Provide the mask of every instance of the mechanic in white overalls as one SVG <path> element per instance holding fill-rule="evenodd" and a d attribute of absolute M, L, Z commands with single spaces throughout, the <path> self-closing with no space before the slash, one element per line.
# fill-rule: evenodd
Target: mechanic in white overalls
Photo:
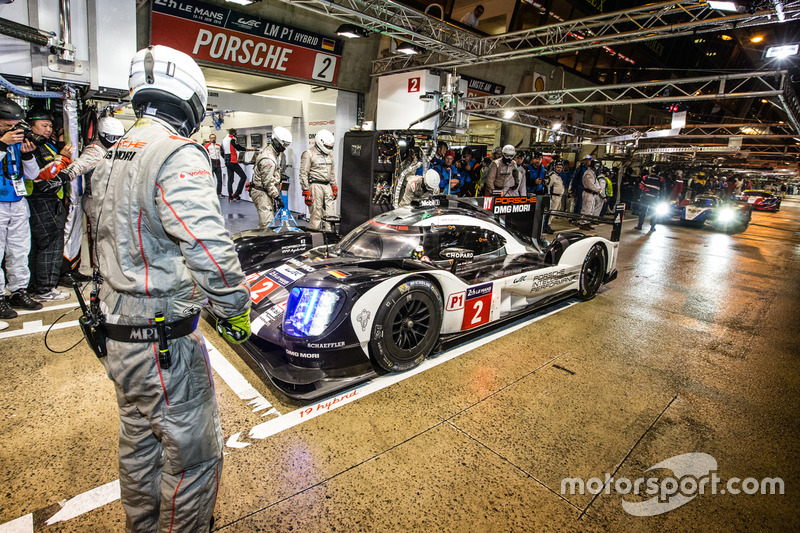
<path fill-rule="evenodd" d="M 417 201 L 429 198 L 434 195 L 439 193 L 440 175 L 435 169 L 428 169 L 424 176 L 420 175 L 413 175 L 406 185 L 405 191 L 398 207 L 404 207 L 410 205 L 412 201 L 417 200 Z"/>
<path fill-rule="evenodd" d="M 291 133 L 286 128 L 278 126 L 273 130 L 271 143 L 258 153 L 255 162 L 254 174 L 249 190 L 250 196 L 257 210 L 259 221 L 259 229 L 268 229 L 275 216 L 275 203 L 280 208 L 284 207 L 281 197 L 281 169 L 285 167 L 285 151 L 290 145 L 292 141 Z"/>
<path fill-rule="evenodd" d="M 306 205 L 310 208 L 308 229 L 330 231 L 331 227 L 330 223 L 322 218 L 335 216 L 335 207 L 334 203 L 338 195 L 338 188 L 336 184 L 334 162 L 331 153 L 334 146 L 334 137 L 332 133 L 324 129 L 315 134 L 314 146 L 302 153 L 299 174 L 300 182 Z"/>
<path fill-rule="evenodd" d="M 101 359 L 116 389 L 120 418 L 119 467 L 122 504 L 127 515 L 127 532 L 208 532 L 221 476 L 223 441 L 208 354 L 201 332 L 195 330 L 201 308 L 208 302 L 219 321 L 216 328 L 227 341 L 243 342 L 250 334 L 250 294 L 232 243 L 224 226 L 208 154 L 202 146 L 189 139 L 204 117 L 207 95 L 203 73 L 190 56 L 162 45 L 139 50 L 131 62 L 129 82 L 132 102 L 138 120 L 95 169 L 92 179 L 93 209 L 97 226 L 97 258 L 103 281 L 99 296 L 106 321 L 108 355 Z M 165 322 L 166 335 L 159 331 Z"/>
<path fill-rule="evenodd" d="M 95 167 L 105 156 L 108 150 L 125 132 L 123 124 L 117 119 L 112 117 L 103 117 L 98 120 L 97 127 L 98 139 L 84 147 L 79 157 L 61 172 L 64 183 L 75 182 L 72 191 L 83 189 L 80 203 L 74 206 L 74 212 L 69 213 L 76 218 L 72 227 L 73 231 L 65 237 L 64 260 L 62 264 L 62 276 L 68 273 L 77 281 L 89 281 L 91 277 L 80 274 L 80 250 L 83 233 L 81 221 L 83 212 L 87 217 L 87 234 L 92 266 L 94 266 L 94 227 L 91 212 L 91 177 Z M 85 186 L 79 187 L 77 181 L 82 175 Z"/>

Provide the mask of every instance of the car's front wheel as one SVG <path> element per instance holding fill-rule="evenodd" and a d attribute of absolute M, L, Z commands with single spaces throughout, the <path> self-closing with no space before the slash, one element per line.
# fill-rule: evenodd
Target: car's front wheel
<path fill-rule="evenodd" d="M 391 291 L 384 300 L 376 314 L 369 345 L 371 357 L 380 369 L 390 372 L 396 372 L 408 370 L 418 365 L 428 356 L 435 346 L 438 339 L 442 320 L 442 297 L 436 286 L 428 280 L 415 278 L 406 280 Z"/>
<path fill-rule="evenodd" d="M 579 298 L 583 300 L 589 300 L 593 298 L 602 284 L 605 272 L 606 261 L 604 248 L 600 244 L 596 244 L 591 247 L 584 260 L 580 273 Z"/>

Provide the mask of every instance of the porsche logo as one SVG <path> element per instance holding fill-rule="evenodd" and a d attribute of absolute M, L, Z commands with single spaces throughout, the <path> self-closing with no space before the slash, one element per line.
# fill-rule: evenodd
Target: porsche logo
<path fill-rule="evenodd" d="M 368 310 L 365 309 L 364 308 L 356 318 L 356 319 L 360 324 L 362 328 L 362 332 L 366 330 L 367 324 L 371 314 Z"/>

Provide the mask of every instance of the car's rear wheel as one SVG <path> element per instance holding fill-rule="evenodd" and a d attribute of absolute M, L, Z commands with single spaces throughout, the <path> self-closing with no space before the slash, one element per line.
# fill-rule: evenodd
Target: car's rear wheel
<path fill-rule="evenodd" d="M 384 300 L 377 312 L 369 345 L 371 356 L 379 369 L 390 372 L 396 372 L 408 370 L 418 365 L 428 356 L 435 346 L 439 336 L 442 319 L 442 298 L 440 292 L 433 283 L 425 279 L 413 278 L 405 281 L 393 289 Z"/>
<path fill-rule="evenodd" d="M 583 300 L 590 300 L 595 296 L 603 281 L 605 270 L 606 261 L 604 248 L 600 244 L 595 244 L 590 249 L 585 258 L 580 272 L 579 297 Z"/>

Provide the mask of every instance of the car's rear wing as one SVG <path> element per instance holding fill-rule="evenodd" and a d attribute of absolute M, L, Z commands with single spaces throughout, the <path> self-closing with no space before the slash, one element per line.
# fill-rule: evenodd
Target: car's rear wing
<path fill-rule="evenodd" d="M 612 231 L 610 240 L 613 242 L 619 242 L 622 228 L 622 223 L 624 219 L 626 205 L 623 203 L 617 203 L 614 208 L 613 217 L 600 217 L 562 211 L 550 211 L 550 215 L 565 218 L 584 221 L 594 225 L 603 224 L 612 224 Z"/>

